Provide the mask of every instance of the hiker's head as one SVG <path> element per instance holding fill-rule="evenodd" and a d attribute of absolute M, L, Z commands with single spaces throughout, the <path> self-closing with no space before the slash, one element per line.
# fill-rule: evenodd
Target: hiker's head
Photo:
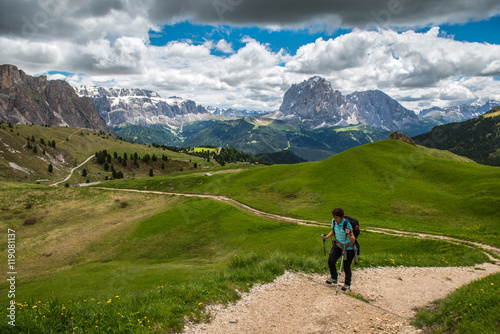
<path fill-rule="evenodd" d="M 336 208 L 332 211 L 332 215 L 335 217 L 336 216 L 342 218 L 343 218 L 344 214 L 344 210 L 341 208 Z"/>
<path fill-rule="evenodd" d="M 332 212 L 333 217 L 335 221 L 339 224 L 341 223 L 344 216 L 344 212 L 343 209 L 339 208 L 335 208 Z"/>

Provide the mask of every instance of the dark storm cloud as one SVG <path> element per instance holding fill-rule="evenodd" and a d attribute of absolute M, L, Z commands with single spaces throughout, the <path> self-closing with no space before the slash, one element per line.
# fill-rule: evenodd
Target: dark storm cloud
<path fill-rule="evenodd" d="M 71 38 L 79 40 L 91 39 L 86 33 L 95 34 L 95 31 L 86 32 L 82 30 L 81 22 L 86 19 L 104 17 L 113 11 L 118 12 L 124 20 L 139 17 L 160 25 L 189 20 L 195 23 L 207 24 L 252 25 L 294 28 L 315 27 L 320 29 L 329 28 L 363 28 L 379 26 L 384 27 L 391 26 L 402 27 L 447 23 L 465 22 L 471 19 L 484 19 L 500 13 L 500 2 L 496 0 L 361 0 L 225 0 L 154 0 L 139 2 L 128 0 L 95 0 L 83 1 L 61 0 L 0 0 L 0 35 L 50 40 L 62 38 Z"/>
<path fill-rule="evenodd" d="M 470 19 L 480 19 L 490 17 L 500 12 L 500 2 L 496 0 L 364 0 L 357 1 L 343 0 L 243 0 L 187 0 L 183 1 L 171 0 L 163 1 L 157 0 L 150 9 L 150 18 L 159 23 L 166 23 L 174 21 L 188 19 L 194 22 L 215 24 L 258 25 L 277 25 L 283 27 L 296 27 L 313 24 L 332 24 L 350 28 L 357 27 L 364 28 L 372 26 L 401 26 L 437 24 L 445 22 L 464 22 Z"/>
<path fill-rule="evenodd" d="M 82 34 L 80 23 L 82 19 L 99 17 L 107 15 L 112 10 L 123 10 L 124 6 L 123 2 L 119 0 L 91 0 L 87 1 L 49 0 L 36 1 L 28 0 L 2 0 L 0 3 L 0 35 L 15 36 L 29 38 L 36 37 L 40 39 L 54 39 L 77 36 Z"/>
<path fill-rule="evenodd" d="M 82 17 L 97 16 L 104 16 L 112 10 L 121 10 L 125 9 L 125 5 L 123 1 L 119 0 L 105 0 L 107 1 L 100 0 L 96 0 L 88 1 L 84 1 L 78 2 L 78 8 L 75 12 L 75 16 L 80 14 Z"/>

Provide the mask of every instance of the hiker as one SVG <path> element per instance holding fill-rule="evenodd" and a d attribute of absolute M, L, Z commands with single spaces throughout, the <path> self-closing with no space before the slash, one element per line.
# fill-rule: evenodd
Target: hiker
<path fill-rule="evenodd" d="M 329 265 L 331 277 L 325 282 L 328 284 L 338 284 L 337 278 L 338 276 L 336 266 L 337 261 L 343 254 L 343 263 L 345 274 L 345 283 L 341 290 L 346 291 L 350 289 L 352 275 L 351 264 L 355 255 L 355 251 L 353 247 L 356 241 L 351 223 L 344 218 L 344 210 L 340 208 L 335 208 L 332 212 L 333 217 L 331 225 L 332 229 L 328 235 L 322 235 L 322 239 L 325 240 L 335 235 L 335 239 L 332 242 L 332 247 L 329 254 L 328 265 Z"/>

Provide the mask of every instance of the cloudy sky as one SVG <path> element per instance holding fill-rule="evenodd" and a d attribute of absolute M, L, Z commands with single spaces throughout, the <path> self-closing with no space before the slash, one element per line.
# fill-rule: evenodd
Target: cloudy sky
<path fill-rule="evenodd" d="M 0 0 L 0 64 L 12 64 L 32 75 L 48 75 L 50 79 L 64 79 L 76 87 L 83 84 L 156 90 L 164 97 L 179 96 L 205 105 L 275 111 L 279 108 L 285 91 L 292 85 L 319 74 L 332 82 L 332 87 L 345 94 L 371 89 L 379 89 L 396 99 L 406 107 L 416 111 L 433 106 L 446 106 L 500 99 L 500 2 L 496 0 L 195 0 L 83 0 Z"/>

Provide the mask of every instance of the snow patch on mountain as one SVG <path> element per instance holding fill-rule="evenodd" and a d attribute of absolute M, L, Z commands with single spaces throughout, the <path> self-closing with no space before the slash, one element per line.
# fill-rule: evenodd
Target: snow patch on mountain
<path fill-rule="evenodd" d="M 177 126 L 198 121 L 212 119 L 215 117 L 203 107 L 190 100 L 184 100 L 180 97 L 174 96 L 167 98 L 163 98 L 157 93 L 153 91 L 140 89 L 118 88 L 111 88 L 95 86 L 81 86 L 75 89 L 78 95 L 90 97 L 94 102 L 101 116 L 109 126 L 118 126 L 128 124 L 138 125 L 167 124 L 173 126 Z"/>

